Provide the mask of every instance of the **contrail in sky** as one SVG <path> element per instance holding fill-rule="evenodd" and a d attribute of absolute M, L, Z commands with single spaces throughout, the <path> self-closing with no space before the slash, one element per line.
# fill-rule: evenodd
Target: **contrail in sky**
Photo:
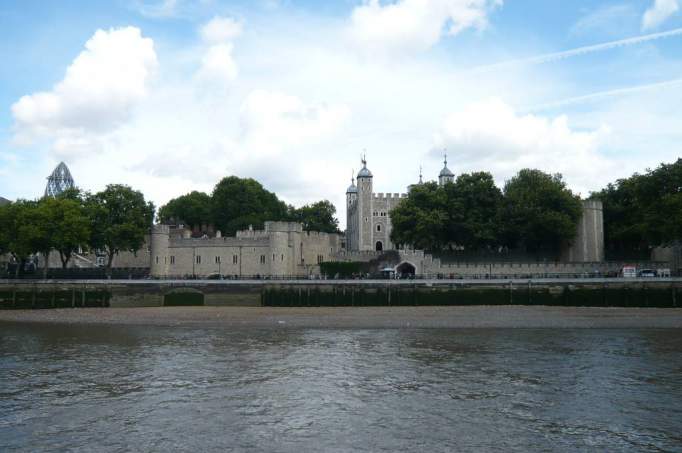
<path fill-rule="evenodd" d="M 560 107 L 598 100 L 605 98 L 633 93 L 637 92 L 674 86 L 682 85 L 682 78 L 661 82 L 618 89 L 599 92 L 581 96 L 573 97 L 549 103 L 534 106 L 524 109 L 524 111 L 533 112 L 554 109 Z"/>
<path fill-rule="evenodd" d="M 660 39 L 682 35 L 682 27 L 668 31 L 655 33 L 593 45 L 581 47 L 564 51 L 500 62 L 489 65 L 480 66 L 472 69 L 472 72 L 485 72 L 498 69 L 509 66 L 540 64 L 556 61 L 600 51 L 637 44 Z"/>

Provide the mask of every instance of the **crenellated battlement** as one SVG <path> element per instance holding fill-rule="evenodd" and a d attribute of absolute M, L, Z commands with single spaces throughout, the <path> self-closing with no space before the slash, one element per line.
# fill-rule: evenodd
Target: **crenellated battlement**
<path fill-rule="evenodd" d="M 267 247 L 269 243 L 268 240 L 268 236 L 256 238 L 250 237 L 233 237 L 211 238 L 179 238 L 171 239 L 169 243 L 169 248 L 175 248 L 190 247 L 194 248 L 199 247 Z"/>
<path fill-rule="evenodd" d="M 373 193 L 372 195 L 373 199 L 377 200 L 392 199 L 398 199 L 407 197 L 407 194 L 393 193 Z"/>
<path fill-rule="evenodd" d="M 262 230 L 240 230 L 235 233 L 235 237 L 241 239 L 267 239 L 270 233 Z"/>

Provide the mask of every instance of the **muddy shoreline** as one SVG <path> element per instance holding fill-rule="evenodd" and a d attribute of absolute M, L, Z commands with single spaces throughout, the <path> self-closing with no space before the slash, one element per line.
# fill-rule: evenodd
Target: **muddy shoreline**
<path fill-rule="evenodd" d="M 0 310 L 0 326 L 4 323 L 56 324 L 79 325 L 132 325 L 228 328 L 247 327 L 270 328 L 682 328 L 682 308 L 617 308 L 521 306 L 435 306 L 431 307 L 320 307 L 282 308 L 260 307 L 163 307 L 141 308 L 94 308 L 27 310 Z"/>

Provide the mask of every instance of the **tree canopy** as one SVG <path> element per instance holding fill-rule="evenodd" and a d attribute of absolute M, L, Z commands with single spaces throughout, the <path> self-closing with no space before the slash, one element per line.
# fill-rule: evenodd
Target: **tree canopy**
<path fill-rule="evenodd" d="M 492 175 L 486 172 L 476 172 L 469 174 L 462 174 L 458 176 L 454 184 L 446 184 L 444 188 L 447 200 L 448 223 L 446 230 L 446 235 L 449 241 L 469 249 L 476 250 L 497 245 L 499 233 L 499 212 L 503 198 L 500 189 L 496 187 Z"/>
<path fill-rule="evenodd" d="M 158 216 L 161 223 L 178 223 L 183 222 L 191 227 L 198 226 L 212 222 L 212 217 L 211 196 L 202 192 L 194 191 L 173 199 L 159 209 Z"/>
<path fill-rule="evenodd" d="M 391 236 L 393 242 L 431 250 L 440 250 L 447 246 L 455 246 L 470 250 L 481 250 L 503 245 L 514 247 L 521 246 L 532 252 L 543 249 L 554 250 L 574 237 L 582 209 L 580 200 L 567 189 L 560 175 L 549 175 L 537 170 L 524 169 L 505 184 L 504 192 L 495 186 L 492 174 L 485 172 L 462 174 L 453 182 L 440 186 L 433 181 L 413 186 L 408 194 L 391 213 L 393 228 Z"/>
<path fill-rule="evenodd" d="M 171 200 L 159 209 L 159 220 L 163 223 L 184 223 L 191 227 L 211 224 L 225 235 L 234 235 L 236 231 L 248 228 L 251 224 L 255 228 L 262 228 L 265 221 L 294 221 L 301 222 L 307 231 L 338 232 L 338 221 L 335 216 L 336 208 L 327 200 L 320 201 L 298 208 L 288 206 L 273 193 L 267 190 L 255 179 L 230 176 L 218 182 L 210 195 L 195 191 Z"/>
<path fill-rule="evenodd" d="M 426 249 L 439 249 L 447 242 L 447 193 L 433 181 L 411 187 L 407 198 L 402 200 L 391 212 L 392 229 L 391 240 L 397 244 L 410 244 L 415 247 Z"/>
<path fill-rule="evenodd" d="M 560 174 L 550 175 L 539 170 L 524 169 L 505 184 L 503 206 L 500 219 L 504 233 L 504 242 L 508 244 L 521 244 L 529 251 L 547 250 L 552 251 L 559 251 L 562 246 L 574 239 L 582 211 L 582 205 L 579 197 L 573 194 L 567 187 Z"/>
<path fill-rule="evenodd" d="M 338 221 L 335 216 L 336 212 L 335 206 L 327 200 L 323 200 L 298 208 L 290 207 L 289 214 L 289 220 L 303 223 L 303 229 L 307 231 L 317 231 L 330 233 L 334 233 L 338 232 Z"/>
<path fill-rule="evenodd" d="M 594 193 L 590 196 L 602 200 L 604 208 L 605 242 L 608 250 L 626 251 L 647 250 L 653 247 L 672 244 L 682 240 L 682 158 L 671 164 L 662 164 L 654 170 L 649 169 L 643 174 L 635 174 L 630 177 L 618 180 L 599 192 Z"/>
<path fill-rule="evenodd" d="M 0 251 L 11 254 L 20 264 L 25 263 L 29 256 L 34 253 L 39 252 L 36 248 L 33 240 L 35 236 L 32 231 L 22 228 L 22 223 L 33 216 L 28 212 L 35 209 L 36 202 L 22 200 L 18 200 L 14 202 L 6 205 L 0 206 Z M 21 266 L 17 266 L 15 273 L 17 275 Z"/>
<path fill-rule="evenodd" d="M 262 228 L 264 222 L 270 220 L 286 220 L 288 216 L 288 209 L 286 204 L 278 199 L 274 193 L 268 191 L 258 182 L 250 178 L 239 178 L 235 176 L 231 176 L 222 179 L 215 187 L 211 194 L 214 225 L 226 235 L 234 235 L 236 231 L 247 228 L 250 224 L 255 228 Z"/>
<path fill-rule="evenodd" d="M 150 202 L 146 202 L 142 193 L 124 185 L 108 185 L 104 190 L 88 197 L 86 202 L 88 214 L 92 222 L 92 226 L 90 244 L 92 248 L 104 251 L 108 256 L 107 271 L 110 275 L 113 258 L 121 251 L 125 250 L 135 252 L 143 246 L 145 238 L 152 224 L 154 213 L 154 205 Z"/>
<path fill-rule="evenodd" d="M 74 198 L 68 194 L 64 197 L 60 196 L 56 198 L 47 198 L 41 201 L 42 206 L 46 213 L 46 216 L 53 225 L 51 236 L 50 246 L 59 253 L 62 267 L 66 268 L 74 253 L 77 253 L 81 249 L 87 249 L 89 240 L 91 237 L 91 221 L 87 214 L 83 199 L 79 197 Z"/>

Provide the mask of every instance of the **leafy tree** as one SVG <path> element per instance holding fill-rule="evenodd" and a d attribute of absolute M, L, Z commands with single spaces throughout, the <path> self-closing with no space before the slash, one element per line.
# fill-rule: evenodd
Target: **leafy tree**
<path fill-rule="evenodd" d="M 647 250 L 652 247 L 671 244 L 682 240 L 682 158 L 671 164 L 662 164 L 654 170 L 648 170 L 643 174 L 635 174 L 631 177 L 619 180 L 597 193 L 592 194 L 592 197 L 601 199 L 604 207 L 605 241 L 609 249 L 624 250 Z"/>
<path fill-rule="evenodd" d="M 158 212 L 159 221 L 163 223 L 184 223 L 192 227 L 213 223 L 213 219 L 211 205 L 212 201 L 210 196 L 204 192 L 193 191 L 192 192 L 171 200 L 165 205 L 160 208 Z"/>
<path fill-rule="evenodd" d="M 107 255 L 107 275 L 111 277 L 111 270 L 114 257 L 121 251 L 125 250 L 135 252 L 144 245 L 145 236 L 148 232 L 152 224 L 154 213 L 154 205 L 150 202 L 146 202 L 142 193 L 124 185 L 108 185 L 105 190 L 90 196 L 86 202 L 88 214 L 92 222 L 90 245 L 93 249 L 103 250 Z"/>
<path fill-rule="evenodd" d="M 538 170 L 524 169 L 505 184 L 503 209 L 501 215 L 504 228 L 504 237 L 510 245 L 522 244 L 529 251 L 545 250 L 558 252 L 564 244 L 574 239 L 578 222 L 582 212 L 581 200 L 567 188 L 560 174 L 550 175 Z"/>
<path fill-rule="evenodd" d="M 44 222 L 40 221 L 38 218 L 36 202 L 23 200 L 18 200 L 13 203 L 6 205 L 0 207 L 0 247 L 2 251 L 8 253 L 14 258 L 17 263 L 15 270 L 15 277 L 17 277 L 31 255 L 39 251 L 42 247 L 38 240 L 42 234 L 41 230 L 44 226 Z"/>
<path fill-rule="evenodd" d="M 402 200 L 391 212 L 392 227 L 391 240 L 396 244 L 404 245 L 408 244 L 418 248 L 434 250 L 442 248 L 447 240 L 445 232 L 447 225 L 447 219 L 446 196 L 444 190 L 434 182 L 428 182 L 423 184 L 413 186 L 410 190 L 408 197 Z"/>
<path fill-rule="evenodd" d="M 264 189 L 260 183 L 250 178 L 239 178 L 235 176 L 223 178 L 215 187 L 212 194 L 212 208 L 213 218 L 216 228 L 220 229 L 225 235 L 234 235 L 236 231 L 247 228 L 250 224 L 257 228 L 262 228 L 265 221 L 272 220 L 287 220 L 289 216 L 287 205 L 278 199 L 276 195 Z"/>
<path fill-rule="evenodd" d="M 623 253 L 639 250 L 648 250 L 648 245 L 645 239 L 645 227 L 639 218 L 641 214 L 637 194 L 637 180 L 642 176 L 634 174 L 632 178 L 618 180 L 615 184 L 608 184 L 606 188 L 597 193 L 593 193 L 590 197 L 599 199 L 603 202 L 604 233 L 606 249 Z"/>
<path fill-rule="evenodd" d="M 75 199 L 69 195 L 65 197 L 47 198 L 40 201 L 40 206 L 44 210 L 44 214 L 51 225 L 50 232 L 50 246 L 58 251 L 63 268 L 66 268 L 72 256 L 80 249 L 86 247 L 91 236 L 91 223 L 82 199 Z"/>
<path fill-rule="evenodd" d="M 23 249 L 25 255 L 30 254 L 39 253 L 44 257 L 43 270 L 43 278 L 46 278 L 49 265 L 49 254 L 53 247 L 53 238 L 55 230 L 55 226 L 45 205 L 41 202 L 32 202 L 26 202 L 19 214 L 18 248 Z"/>
<path fill-rule="evenodd" d="M 502 192 L 495 185 L 492 175 L 486 172 L 477 172 L 458 176 L 455 182 L 444 186 L 447 202 L 447 216 L 446 237 L 448 242 L 456 244 L 470 250 L 477 250 L 494 246 L 499 244 L 499 213 L 502 203 Z"/>
<path fill-rule="evenodd" d="M 304 231 L 317 231 L 331 233 L 335 233 L 339 231 L 338 226 L 338 221 L 335 216 L 336 212 L 335 206 L 327 200 L 323 200 L 315 203 L 298 208 L 290 207 L 290 220 L 302 223 Z"/>

